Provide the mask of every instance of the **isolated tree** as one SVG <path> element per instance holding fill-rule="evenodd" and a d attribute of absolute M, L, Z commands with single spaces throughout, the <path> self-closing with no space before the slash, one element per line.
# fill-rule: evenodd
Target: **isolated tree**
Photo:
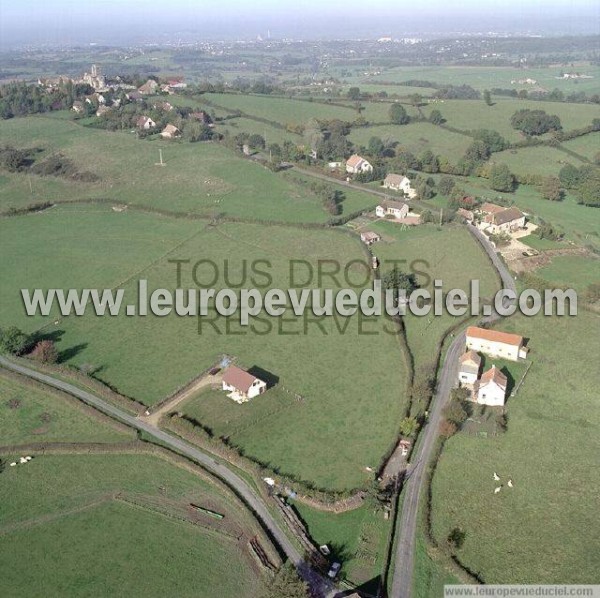
<path fill-rule="evenodd" d="M 447 538 L 447 541 L 450 547 L 456 550 L 460 549 L 463 546 L 466 536 L 465 532 L 460 529 L 460 528 L 456 527 L 452 529 Z"/>
<path fill-rule="evenodd" d="M 574 189 L 580 184 L 581 180 L 581 176 L 579 170 L 572 164 L 568 163 L 560 169 L 559 173 L 559 177 L 560 181 L 565 188 L 570 189 Z"/>
<path fill-rule="evenodd" d="M 440 425 L 439 431 L 442 437 L 449 438 L 454 435 L 457 431 L 458 427 L 454 423 L 447 420 L 443 420 Z"/>
<path fill-rule="evenodd" d="M 293 565 L 287 562 L 279 569 L 269 584 L 267 589 L 263 596 L 266 598 L 309 598 L 309 588 L 308 584 L 300 579 Z"/>
<path fill-rule="evenodd" d="M 359 87 L 350 87 L 348 90 L 347 95 L 348 99 L 355 101 L 359 100 L 361 96 L 361 92 Z"/>
<path fill-rule="evenodd" d="M 413 435 L 416 430 L 418 426 L 418 423 L 415 417 L 406 417 L 401 420 L 399 425 L 399 429 L 401 434 L 408 437 Z"/>
<path fill-rule="evenodd" d="M 536 136 L 544 134 L 550 131 L 556 131 L 562 128 L 560 120 L 557 115 L 548 115 L 544 110 L 539 110 L 521 109 L 513 114 L 510 121 L 513 128 L 522 131 L 525 135 L 532 136 Z"/>
<path fill-rule="evenodd" d="M 29 345 L 31 337 L 16 327 L 12 326 L 5 329 L 0 329 L 0 352 L 19 355 L 25 352 Z"/>
<path fill-rule="evenodd" d="M 490 168 L 489 175 L 490 185 L 493 190 L 504 192 L 509 192 L 513 190 L 514 182 L 514 178 L 507 165 L 502 163 L 500 164 L 495 164 Z"/>
<path fill-rule="evenodd" d="M 389 112 L 389 116 L 391 123 L 403 125 L 408 123 L 410 119 L 405 109 L 402 105 L 397 103 L 393 103 L 390 107 Z"/>
<path fill-rule="evenodd" d="M 439 109 L 436 109 L 432 110 L 429 116 L 429 120 L 432 124 L 436 124 L 437 125 L 441 124 L 446 121 L 445 120 L 442 115 L 442 114 Z"/>
<path fill-rule="evenodd" d="M 374 136 L 370 138 L 368 145 L 368 151 L 371 156 L 378 157 L 382 156 L 385 150 L 385 145 L 380 137 Z"/>
<path fill-rule="evenodd" d="M 422 97 L 419 93 L 414 93 L 409 96 L 409 99 L 411 103 L 414 107 L 418 107 L 421 103 L 422 101 Z"/>
<path fill-rule="evenodd" d="M 483 99 L 487 106 L 492 106 L 492 100 L 490 91 L 486 89 L 483 93 Z"/>
<path fill-rule="evenodd" d="M 561 183 L 559 178 L 555 176 L 549 176 L 545 177 L 542 183 L 541 190 L 542 196 L 546 199 L 552 201 L 558 201 L 562 198 L 561 187 Z"/>
<path fill-rule="evenodd" d="M 455 187 L 455 181 L 450 177 L 446 176 L 442 176 L 438 183 L 438 189 L 441 194 L 447 196 L 452 192 Z"/>
<path fill-rule="evenodd" d="M 385 289 L 391 289 L 395 292 L 401 290 L 405 290 L 407 295 L 417 288 L 417 282 L 414 274 L 407 274 L 403 272 L 395 265 L 392 270 L 385 275 L 382 282 Z"/>
<path fill-rule="evenodd" d="M 462 402 L 458 400 L 454 399 L 445 407 L 443 412 L 445 417 L 447 421 L 454 423 L 458 428 L 466 421 L 469 415 Z"/>
<path fill-rule="evenodd" d="M 253 149 L 265 149 L 265 141 L 264 137 L 259 134 L 251 134 L 248 139 L 248 145 Z"/>
<path fill-rule="evenodd" d="M 588 174 L 577 190 L 576 194 L 578 203 L 589 206 L 596 207 L 600 207 L 600 170 L 592 173 Z"/>
<path fill-rule="evenodd" d="M 508 147 L 508 143 L 497 131 L 488 129 L 479 129 L 473 132 L 473 138 L 483 142 L 487 146 L 488 152 L 500 152 Z"/>
<path fill-rule="evenodd" d="M 41 340 L 36 345 L 30 355 L 34 359 L 42 363 L 56 363 L 58 359 L 58 352 L 54 343 L 52 340 Z"/>

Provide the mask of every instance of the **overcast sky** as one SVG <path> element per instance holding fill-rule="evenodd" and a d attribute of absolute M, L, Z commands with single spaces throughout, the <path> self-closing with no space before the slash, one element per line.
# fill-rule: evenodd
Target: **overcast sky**
<path fill-rule="evenodd" d="M 274 37 L 335 37 L 386 34 L 396 35 L 450 31 L 537 31 L 555 34 L 599 33 L 600 1 L 592 0 L 465 0 L 456 3 L 445 0 L 327 0 L 252 0 L 0 0 L 0 42 L 4 45 L 37 40 L 73 42 L 92 41 L 104 42 L 111 38 L 138 39 L 145 34 L 175 34 L 179 32 L 196 35 L 200 38 L 235 37 L 252 38 L 270 28 Z"/>

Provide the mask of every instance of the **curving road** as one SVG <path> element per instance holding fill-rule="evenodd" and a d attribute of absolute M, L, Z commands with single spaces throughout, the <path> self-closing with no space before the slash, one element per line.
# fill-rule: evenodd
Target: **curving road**
<path fill-rule="evenodd" d="M 427 423 L 423 429 L 421 441 L 413 455 L 413 465 L 409 468 L 404 488 L 405 496 L 396 532 L 398 536 L 394 565 L 394 573 L 392 585 L 391 598 L 409 598 L 412 591 L 416 530 L 420 496 L 424 483 L 426 469 L 436 442 L 444 408 L 457 379 L 459 357 L 465 351 L 466 337 L 464 331 L 456 337 L 448 349 L 440 372 Z M 488 255 L 502 282 L 502 287 L 516 292 L 515 282 L 504 263 L 497 254 L 485 235 L 473 226 L 468 226 L 468 230 L 481 245 Z M 490 323 L 500 318 L 499 314 L 493 313 L 481 320 Z"/>
<path fill-rule="evenodd" d="M 269 512 L 263 502 L 246 482 L 225 466 L 197 448 L 180 439 L 153 426 L 142 420 L 130 415 L 111 404 L 91 394 L 68 383 L 11 361 L 0 355 L 0 366 L 1 366 L 72 395 L 102 412 L 138 430 L 146 432 L 166 445 L 200 464 L 223 480 L 239 494 L 269 532 L 286 556 L 299 568 L 304 566 L 302 555 L 290 541 Z"/>

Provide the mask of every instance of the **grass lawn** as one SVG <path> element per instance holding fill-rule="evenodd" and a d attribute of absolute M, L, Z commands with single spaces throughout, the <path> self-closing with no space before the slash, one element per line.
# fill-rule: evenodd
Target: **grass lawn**
<path fill-rule="evenodd" d="M 371 508 L 364 506 L 354 510 L 338 514 L 319 511 L 295 502 L 294 507 L 307 526 L 310 535 L 319 545 L 327 544 L 332 553 L 331 560 L 337 560 L 342 563 L 342 575 L 355 584 L 359 585 L 377 581 L 382 569 L 387 539 L 390 529 L 390 522 L 385 520 L 382 512 L 374 512 Z M 377 585 L 363 588 L 366 592 L 369 588 L 374 593 L 377 589 Z"/>
<path fill-rule="evenodd" d="M 600 153 L 600 132 L 595 132 L 562 143 L 562 146 L 583 156 L 593 161 L 595 157 Z M 568 155 L 565 160 L 569 161 Z"/>
<path fill-rule="evenodd" d="M 336 119 L 352 121 L 358 117 L 356 110 L 350 106 L 346 108 L 338 106 L 332 106 L 319 102 L 313 102 L 294 99 L 247 95 L 207 93 L 203 96 L 216 106 L 221 106 L 228 109 L 239 110 L 246 114 L 277 122 L 283 125 L 294 123 L 299 124 L 304 123 L 312 118 L 321 119 Z"/>
<path fill-rule="evenodd" d="M 253 161 L 242 158 L 217 143 L 190 143 L 182 141 L 171 142 L 157 138 L 140 140 L 130 133 L 112 132 L 84 127 L 72 121 L 53 117 L 31 117 L 7 120 L 0 123 L 0 133 L 4 143 L 20 147 L 41 147 L 47 155 L 58 150 L 71 159 L 80 171 L 89 171 L 99 175 L 100 182 L 85 183 L 53 177 L 40 177 L 5 172 L 0 180 L 0 208 L 21 207 L 35 202 L 90 198 L 106 198 L 125 203 L 129 202 L 166 210 L 207 215 L 225 214 L 245 218 L 297 222 L 325 222 L 329 216 L 315 195 L 288 182 L 280 175 Z M 159 148 L 163 151 L 166 167 L 156 166 Z"/>
<path fill-rule="evenodd" d="M 555 79 L 564 73 L 572 71 L 562 66 L 553 66 L 545 68 L 529 68 L 525 70 L 513 67 L 479 66 L 430 66 L 399 67 L 388 69 L 376 78 L 370 80 L 370 84 L 375 85 L 377 80 L 388 82 L 398 82 L 412 80 L 426 80 L 440 84 L 466 84 L 480 90 L 495 88 L 528 88 L 528 85 L 511 85 L 511 81 L 526 78 L 535 79 L 539 85 L 550 90 L 558 88 L 567 93 L 585 91 L 591 94 L 600 92 L 598 80 L 600 76 L 600 69 L 596 66 L 585 64 L 578 64 L 574 67 L 573 72 L 591 75 L 593 79 L 567 80 Z"/>
<path fill-rule="evenodd" d="M 144 593 L 144 595 L 163 596 L 174 591 L 181 596 L 222 596 L 257 595 L 262 584 L 233 538 L 202 528 L 170 519 L 158 513 L 111 501 L 96 502 L 119 491 L 139 493 L 158 503 L 187 505 L 190 501 L 200 504 L 217 505 L 230 525 L 243 526 L 243 516 L 235 502 L 197 476 L 153 456 L 113 455 L 70 455 L 38 457 L 26 466 L 8 469 L 3 473 L 0 488 L 0 564 L 4 573 L 0 582 L 2 596 L 38 596 L 49 595 L 89 596 Z M 236 576 L 224 574 L 234 567 Z"/>
<path fill-rule="evenodd" d="M 353 128 L 349 138 L 353 143 L 360 144 L 367 146 L 371 137 L 375 136 L 385 140 L 397 142 L 399 146 L 408 150 L 417 156 L 422 152 L 428 149 L 435 154 L 440 154 L 447 157 L 451 162 L 455 162 L 461 157 L 472 142 L 470 137 L 445 130 L 429 123 L 419 122 L 407 125 L 383 125 L 371 127 L 359 127 Z"/>
<path fill-rule="evenodd" d="M 461 583 L 429 554 L 426 539 L 422 530 L 418 527 L 416 537 L 416 542 L 414 566 L 413 593 L 416 598 L 442 598 L 444 594 L 444 586 Z"/>
<path fill-rule="evenodd" d="M 534 234 L 527 235 L 529 236 L 519 238 L 519 241 L 530 247 L 539 251 L 542 251 L 552 249 L 558 249 L 566 246 L 564 243 L 545 238 L 541 238 Z"/>
<path fill-rule="evenodd" d="M 557 256 L 552 258 L 552 262 L 536 271 L 536 274 L 558 285 L 576 289 L 581 294 L 591 283 L 600 282 L 600 260 L 592 258 L 584 258 L 580 256 Z"/>
<path fill-rule="evenodd" d="M 435 225 L 426 225 L 405 229 L 401 226 L 392 222 L 379 221 L 370 227 L 382 236 L 382 241 L 373 246 L 373 251 L 381 261 L 382 276 L 393 267 L 391 260 L 404 260 L 398 267 L 405 272 L 422 272 L 417 277 L 419 284 L 433 292 L 434 279 L 442 279 L 444 292 L 456 288 L 465 290 L 469 294 L 471 278 L 478 278 L 480 282 L 480 293 L 482 298 L 489 296 L 498 288 L 498 282 L 494 271 L 482 249 L 464 227 L 443 227 L 440 231 Z M 418 317 L 408 313 L 405 319 L 408 344 L 412 352 L 417 366 L 429 364 L 433 362 L 437 345 L 446 330 L 456 322 L 456 318 L 444 312 L 445 315 Z"/>
<path fill-rule="evenodd" d="M 519 175 L 534 174 L 546 176 L 556 176 L 562 167 L 568 162 L 577 167 L 581 167 L 583 163 L 575 158 L 566 154 L 558 149 L 544 146 L 535 146 L 533 147 L 509 150 L 494 154 L 491 160 L 496 163 L 505 163 L 513 173 Z"/>
<path fill-rule="evenodd" d="M 227 130 L 232 137 L 240 133 L 257 134 L 261 135 L 265 140 L 267 146 L 274 143 L 282 145 L 285 140 L 289 140 L 296 143 L 303 143 L 302 137 L 289 132 L 283 129 L 277 128 L 271 125 L 256 121 L 250 118 L 240 117 L 241 118 L 229 119 L 216 125 L 216 131 L 224 135 Z"/>
<path fill-rule="evenodd" d="M 503 324 L 502 329 L 530 338 L 530 358 L 533 364 L 517 396 L 508 402 L 508 432 L 486 440 L 460 433 L 449 440 L 436 470 L 433 482 L 433 528 L 437 539 L 443 542 L 451 529 L 457 526 L 467 532 L 465 541 L 458 558 L 473 571 L 478 572 L 487 583 L 594 583 L 597 579 L 600 527 L 597 515 L 600 505 L 595 482 L 598 455 L 600 451 L 600 417 L 596 408 L 599 371 L 593 365 L 598 349 L 598 316 L 581 310 L 577 317 L 534 317 L 514 316 Z M 499 495 L 494 495 L 494 486 L 505 485 Z M 492 472 L 500 474 L 501 483 L 494 482 Z M 513 480 L 514 488 L 505 486 L 509 478 Z"/>
<path fill-rule="evenodd" d="M 56 441 L 67 442 L 115 442 L 135 439 L 135 433 L 122 432 L 102 423 L 70 402 L 68 398 L 51 391 L 44 391 L 0 370 L 0 436 L 2 445 L 13 445 L 34 442 Z"/>
<path fill-rule="evenodd" d="M 555 114 L 560 117 L 562 126 L 565 131 L 590 125 L 593 119 L 597 117 L 598 110 L 597 106 L 585 104 L 571 104 L 565 103 L 519 100 L 504 98 L 494 98 L 493 106 L 487 106 L 483 100 L 444 100 L 432 101 L 423 110 L 428 117 L 432 109 L 438 109 L 446 120 L 447 125 L 463 130 L 488 129 L 496 130 L 509 141 L 517 141 L 523 138 L 520 132 L 512 128 L 510 121 L 511 116 L 518 110 L 522 109 L 543 110 L 550 114 Z"/>
<path fill-rule="evenodd" d="M 48 331 L 56 335 L 63 360 L 73 365 L 91 364 L 100 368 L 97 377 L 147 404 L 155 403 L 214 363 L 224 353 L 238 357 L 247 367 L 256 365 L 278 377 L 284 386 L 307 398 L 275 426 L 277 434 L 255 436 L 258 456 L 298 476 L 326 487 L 354 487 L 366 479 L 365 466 L 376 467 L 396 433 L 396 427 L 405 406 L 405 375 L 398 338 L 383 332 L 383 319 L 324 317 L 319 320 L 309 311 L 304 319 L 289 315 L 276 319 L 262 314 L 248 327 L 239 326 L 239 315 L 227 319 L 211 311 L 207 317 L 169 316 L 65 317 L 55 326 L 49 318 L 32 321 L 29 330 L 48 322 Z M 219 271 L 219 280 L 211 284 L 213 269 L 205 266 L 196 271 L 200 284 L 217 288 L 264 285 L 264 276 L 251 276 L 253 260 L 268 260 L 257 267 L 273 276 L 269 288 L 309 287 L 342 288 L 348 286 L 340 274 L 335 282 L 325 278 L 318 285 L 317 260 L 340 260 L 342 269 L 352 260 L 367 261 L 359 241 L 340 231 L 314 230 L 227 223 L 214 226 L 124 212 L 55 210 L 39 215 L 6 219 L 1 223 L 11 238 L 2 291 L 9 300 L 2 314 L 3 325 L 27 323 L 19 303 L 20 287 L 63 288 L 124 287 L 126 304 L 136 302 L 138 278 L 146 278 L 150 289 L 176 287 L 176 268 L 168 259 L 213 259 Z M 331 446 L 338 446 L 340 437 L 353 436 L 354 442 L 345 444 L 333 469 L 328 461 Z M 307 265 L 293 265 L 296 280 L 290 280 L 290 260 L 306 260 L 316 273 L 312 281 L 304 281 Z M 364 285 L 365 267 L 356 264 L 347 270 L 352 283 Z M 132 247 L 142 252 L 155 243 L 146 260 L 128 257 L 128 249 L 136 238 L 143 240 Z M 195 289 L 190 267 L 184 269 L 181 287 Z M 28 252 L 33 237 L 39 245 L 35 261 Z M 181 226 L 177 241 L 170 237 Z M 298 439 L 289 443 L 288 433 Z M 37 223 L 28 235 L 23 232 Z"/>

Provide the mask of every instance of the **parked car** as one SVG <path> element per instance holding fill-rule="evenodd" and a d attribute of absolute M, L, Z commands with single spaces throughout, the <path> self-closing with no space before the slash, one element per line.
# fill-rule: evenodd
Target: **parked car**
<path fill-rule="evenodd" d="M 332 579 L 336 578 L 341 568 L 341 564 L 338 562 L 334 562 L 331 567 L 328 573 L 328 577 Z"/>

